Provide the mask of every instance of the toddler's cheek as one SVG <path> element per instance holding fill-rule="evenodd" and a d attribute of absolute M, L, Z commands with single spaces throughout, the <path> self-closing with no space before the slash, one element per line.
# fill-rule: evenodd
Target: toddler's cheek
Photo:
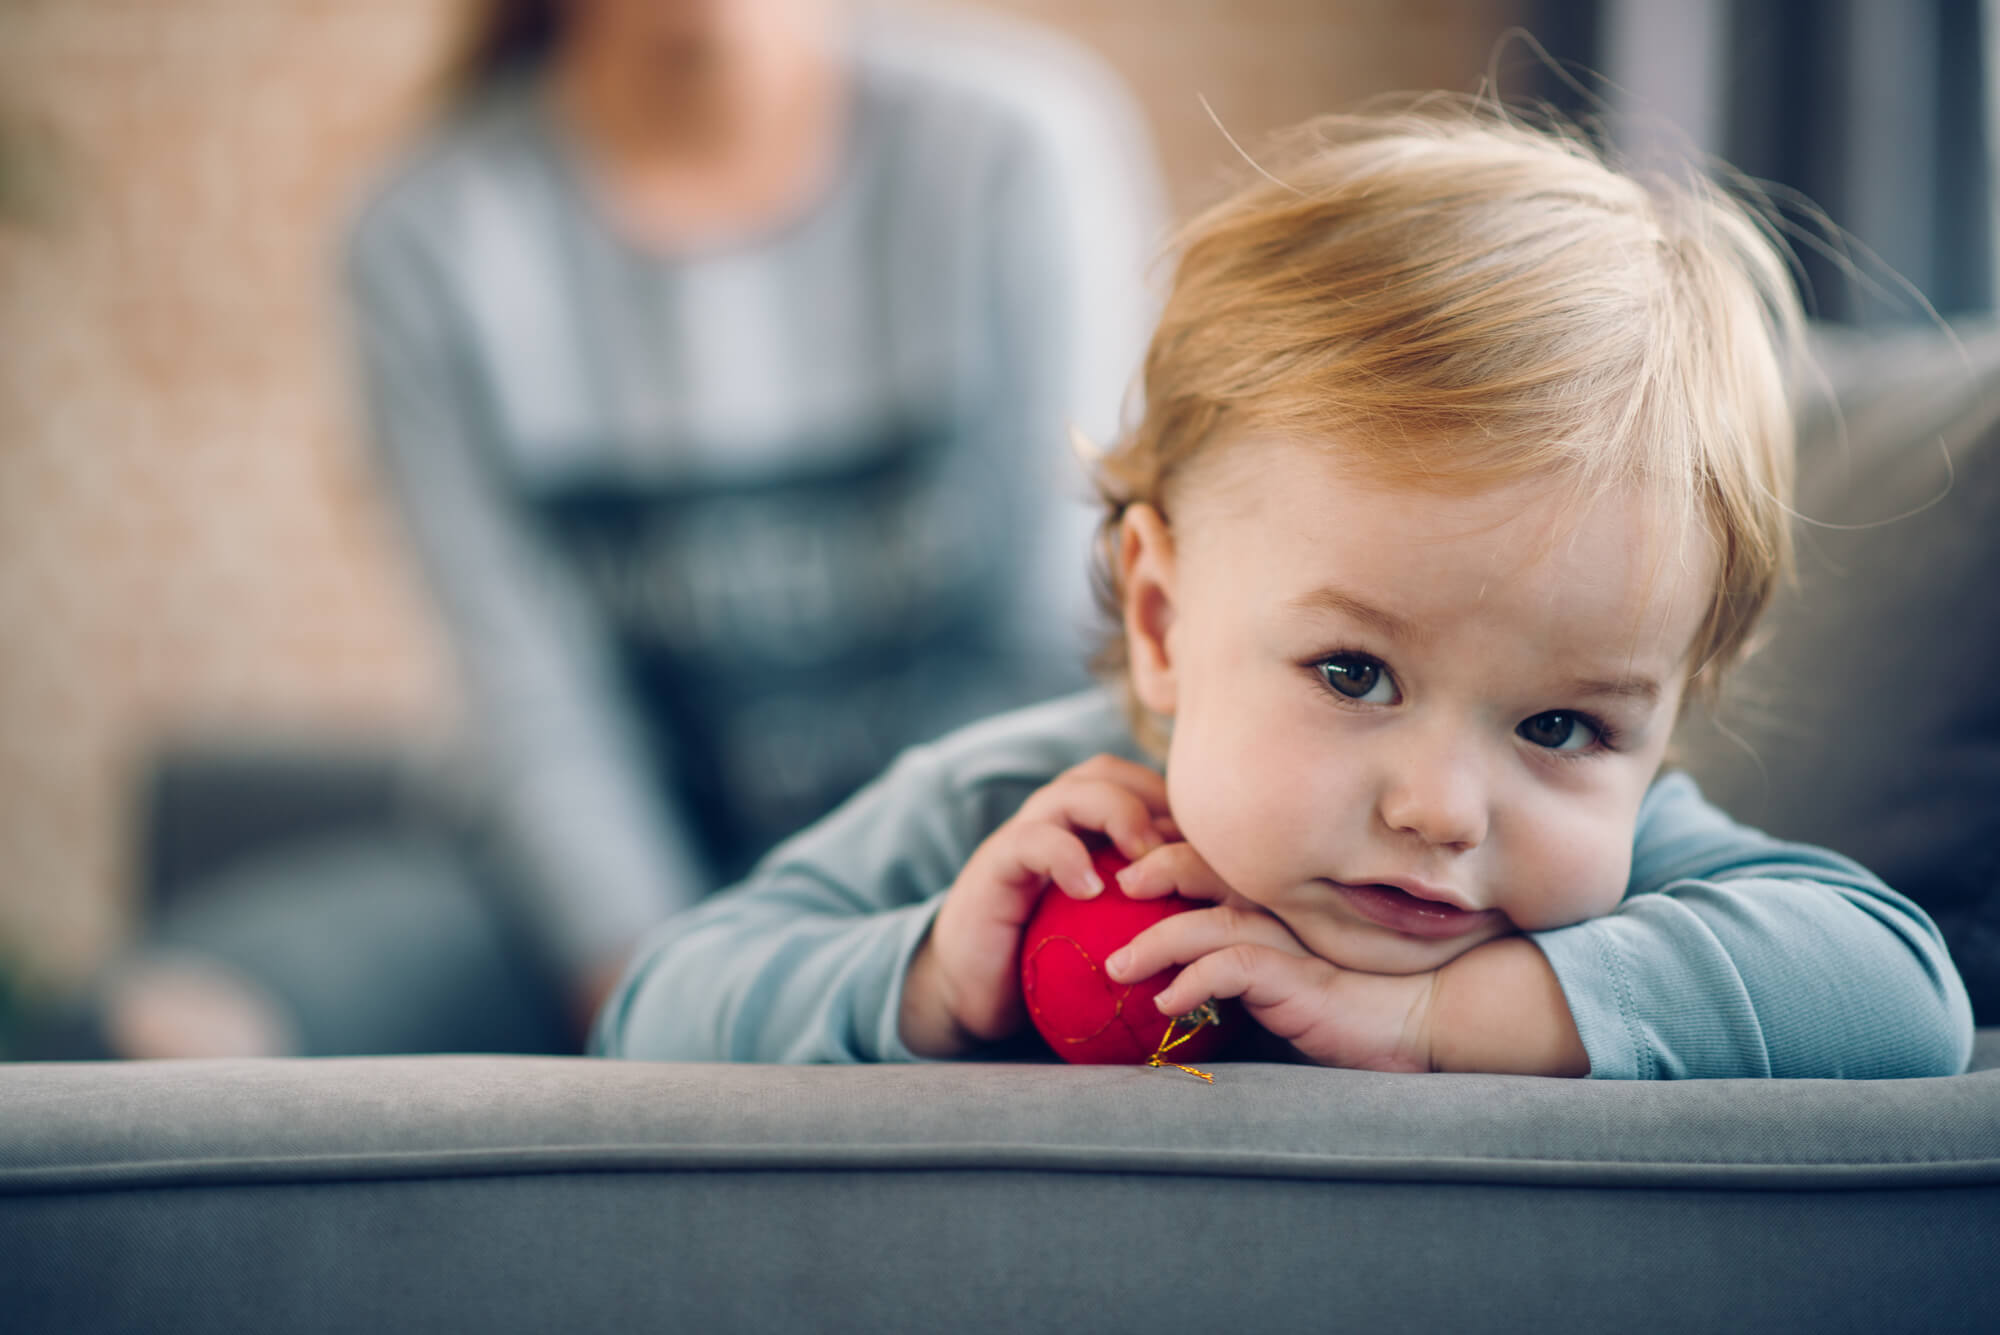
<path fill-rule="evenodd" d="M 1606 831 L 1589 840 L 1549 840 L 1528 866 L 1517 869 L 1513 882 L 1519 888 L 1504 907 L 1515 926 L 1524 932 L 1550 930 L 1604 915 L 1616 907 L 1622 898 L 1630 875 L 1632 831 Z"/>

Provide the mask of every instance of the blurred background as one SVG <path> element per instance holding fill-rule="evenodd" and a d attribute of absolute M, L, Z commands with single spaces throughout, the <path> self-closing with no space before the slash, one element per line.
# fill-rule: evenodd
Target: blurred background
<path fill-rule="evenodd" d="M 135 931 L 148 845 L 149 777 L 162 753 L 224 743 L 419 757 L 443 750 L 463 714 L 444 642 L 383 495 L 339 356 L 333 255 L 360 189 L 410 127 L 460 6 L 449 0 L 0 0 L 0 963 L 27 989 L 80 981 Z M 1240 139 L 1392 89 L 1471 89 L 1497 67 L 1507 88 L 1609 116 L 1634 146 L 1691 144 L 1809 195 L 1947 313 L 1991 307 L 1994 264 L 1986 77 L 1990 32 L 1980 3 L 1732 0 L 988 0 L 987 6 L 1068 33 L 1098 54 L 1134 92 L 1156 143 L 1174 216 L 1205 200 L 1237 161 L 1201 101 Z M 1503 33 L 1525 24 L 1556 59 L 1607 73 L 1622 90 L 1584 97 Z M 1868 318 L 1824 260 L 1806 268 L 1823 315 Z"/>

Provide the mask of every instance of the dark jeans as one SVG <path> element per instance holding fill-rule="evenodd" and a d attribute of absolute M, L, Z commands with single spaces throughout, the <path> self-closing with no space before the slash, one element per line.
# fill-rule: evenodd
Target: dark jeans
<path fill-rule="evenodd" d="M 119 967 L 177 958 L 216 964 L 257 986 L 282 1008 L 305 1056 L 447 1052 L 561 1053 L 580 1050 L 564 1011 L 560 987 L 504 910 L 507 899 L 493 884 L 503 872 L 453 832 L 404 828 L 344 835 L 272 849 L 173 899 L 148 937 Z"/>

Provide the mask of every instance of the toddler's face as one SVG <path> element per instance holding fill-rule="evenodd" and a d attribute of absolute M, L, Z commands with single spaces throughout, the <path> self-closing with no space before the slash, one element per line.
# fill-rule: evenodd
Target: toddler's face
<path fill-rule="evenodd" d="M 1679 705 L 1688 650 L 1705 611 L 1716 558 L 1699 535 L 1683 547 L 1646 541 L 1650 511 L 1635 498 L 1613 497 L 1574 515 L 1555 486 L 1537 480 L 1466 496 L 1365 481 L 1306 444 L 1246 441 L 1200 465 L 1200 485 L 1175 504 L 1172 531 L 1143 506 L 1129 515 L 1123 549 L 1134 686 L 1146 706 L 1173 719 L 1167 774 L 1172 814 L 1188 839 L 1229 886 L 1277 915 L 1311 951 L 1340 965 L 1380 974 L 1430 971 L 1479 943 L 1511 932 L 1553 928 L 1609 911 L 1626 886 L 1638 806 L 1661 762 Z"/>

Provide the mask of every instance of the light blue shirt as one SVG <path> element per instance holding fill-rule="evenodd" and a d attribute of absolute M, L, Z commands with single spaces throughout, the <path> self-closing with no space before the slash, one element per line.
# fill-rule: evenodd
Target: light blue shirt
<path fill-rule="evenodd" d="M 1531 936 L 1555 969 L 1597 1078 L 1908 1077 L 1958 1074 L 1969 1060 L 1973 1033 L 1970 1002 L 1936 927 L 1920 909 L 1850 860 L 1821 849 L 1778 841 L 1737 824 L 1705 802 L 1688 776 L 1673 773 L 1656 782 L 1639 810 L 1630 880 L 1622 903 L 1608 916 Z M 944 895 L 975 848 L 1034 792 L 1066 769 L 1102 751 L 1142 759 L 1109 692 L 1091 691 L 988 720 L 911 751 L 834 814 L 775 849 L 742 884 L 662 924 L 645 943 L 596 1022 L 594 1052 L 638 1059 L 836 1062 L 915 1060 L 898 1033 L 901 991 L 909 963 Z"/>

